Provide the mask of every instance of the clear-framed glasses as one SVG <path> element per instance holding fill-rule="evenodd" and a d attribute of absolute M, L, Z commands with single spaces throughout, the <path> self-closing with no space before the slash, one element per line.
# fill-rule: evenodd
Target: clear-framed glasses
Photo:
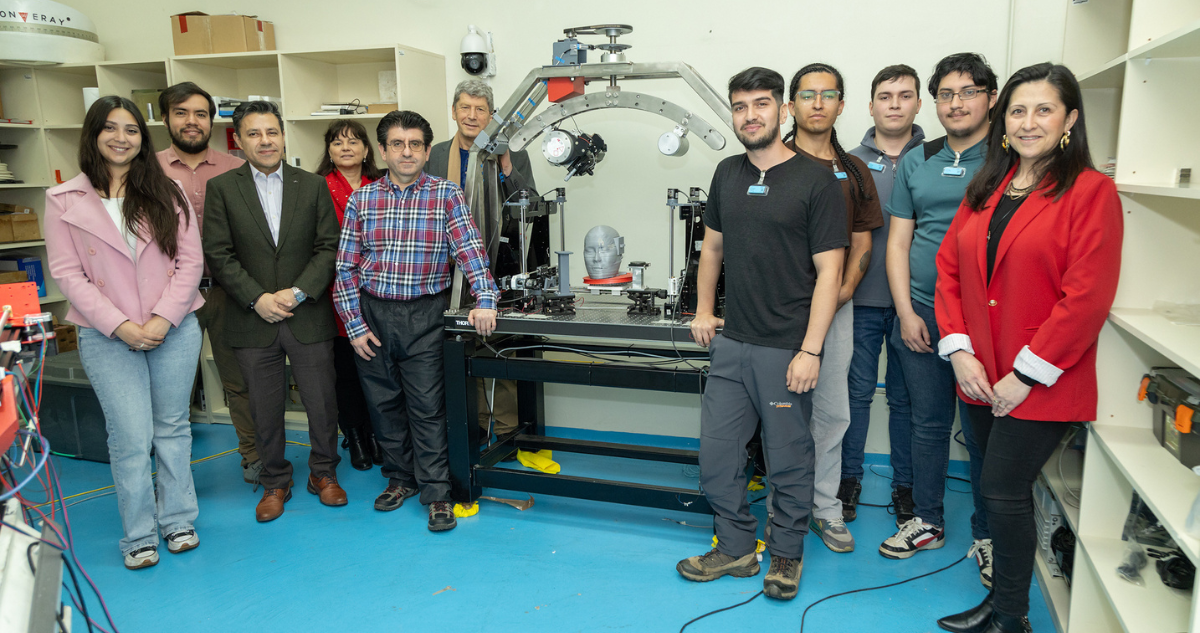
<path fill-rule="evenodd" d="M 936 100 L 939 103 L 950 103 L 956 95 L 963 101 L 971 100 L 986 93 L 986 88 L 973 87 L 969 87 L 957 92 L 953 92 L 949 90 L 942 90 L 937 93 Z"/>
<path fill-rule="evenodd" d="M 819 92 L 811 90 L 797 91 L 797 100 L 804 103 L 812 103 L 819 95 L 823 103 L 830 103 L 839 101 L 841 93 L 837 90 L 827 90 Z"/>
<path fill-rule="evenodd" d="M 419 140 L 411 140 L 407 142 L 407 147 L 414 153 L 422 151 L 426 148 L 424 141 Z M 402 152 L 406 145 L 405 141 L 399 140 L 393 140 L 388 143 L 388 147 L 392 150 L 398 152 Z"/>

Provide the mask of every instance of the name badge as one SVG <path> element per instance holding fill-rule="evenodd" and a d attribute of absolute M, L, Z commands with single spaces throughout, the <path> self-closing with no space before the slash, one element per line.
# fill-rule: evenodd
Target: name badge
<path fill-rule="evenodd" d="M 747 195 L 752 196 L 767 196 L 769 191 L 769 186 L 764 184 L 756 184 L 749 186 L 747 191 Z"/>
<path fill-rule="evenodd" d="M 885 167 L 883 164 L 876 162 L 868 163 L 868 168 L 874 171 L 881 172 L 885 171 Z"/>
<path fill-rule="evenodd" d="M 961 167 L 948 166 L 943 169 L 942 175 L 945 177 L 951 177 L 960 178 L 965 177 L 966 172 L 965 168 Z"/>
<path fill-rule="evenodd" d="M 833 172 L 835 176 L 838 180 L 846 180 L 847 176 L 845 172 L 841 171 L 837 171 Z"/>

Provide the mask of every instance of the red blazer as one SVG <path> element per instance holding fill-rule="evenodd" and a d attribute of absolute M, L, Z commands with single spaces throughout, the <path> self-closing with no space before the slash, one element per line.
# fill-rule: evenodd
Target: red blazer
<path fill-rule="evenodd" d="M 1010 414 L 1019 419 L 1046 421 L 1091 421 L 1096 419 L 1097 390 L 1095 365 L 1098 335 L 1113 303 L 1119 275 L 1123 230 L 1122 207 L 1113 181 L 1092 169 L 1080 174 L 1073 185 L 1058 201 L 1036 192 L 1017 209 L 1002 236 L 997 251 L 991 282 L 987 284 L 986 251 L 988 226 L 999 199 L 1016 169 L 1003 180 L 982 211 L 974 211 L 963 201 L 937 254 L 936 316 L 942 338 L 966 334 L 992 385 L 1016 368 L 1045 384 L 1035 385 L 1027 399 Z M 971 400 L 959 389 L 959 396 L 968 403 L 990 404 Z"/>
<path fill-rule="evenodd" d="M 325 176 L 334 204 L 339 226 L 344 225 L 344 214 L 349 198 L 355 191 L 337 168 Z M 345 327 L 340 315 L 335 311 L 337 330 L 340 337 L 348 337 Z M 373 181 L 363 174 L 360 186 L 369 184 Z M 331 297 L 334 290 L 333 284 L 330 288 Z"/>

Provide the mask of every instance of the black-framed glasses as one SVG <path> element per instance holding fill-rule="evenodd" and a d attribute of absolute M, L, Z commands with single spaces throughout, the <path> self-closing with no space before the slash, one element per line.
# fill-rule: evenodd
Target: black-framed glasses
<path fill-rule="evenodd" d="M 839 101 L 841 93 L 837 90 L 827 90 L 819 92 L 811 90 L 797 91 L 796 97 L 798 101 L 805 103 L 812 103 L 819 95 L 823 103 L 829 103 Z"/>
<path fill-rule="evenodd" d="M 420 140 L 411 140 L 407 142 L 407 147 L 414 153 L 419 152 L 424 150 L 426 146 L 424 142 Z M 394 140 L 387 143 L 390 149 L 397 152 L 402 152 L 406 145 L 405 141 L 399 140 Z"/>
<path fill-rule="evenodd" d="M 969 87 L 957 92 L 953 92 L 949 90 L 942 90 L 937 93 L 936 98 L 936 103 L 950 103 L 956 95 L 960 100 L 965 101 L 971 100 L 988 92 L 986 88 L 973 87 Z"/>

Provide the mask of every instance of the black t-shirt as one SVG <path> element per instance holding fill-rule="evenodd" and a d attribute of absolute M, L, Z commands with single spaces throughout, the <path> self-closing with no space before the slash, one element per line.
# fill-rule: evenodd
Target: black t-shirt
<path fill-rule="evenodd" d="M 766 171 L 764 183 L 770 188 L 767 196 L 748 196 L 749 187 L 758 183 L 761 172 L 744 154 L 724 159 L 714 173 L 704 219 L 707 226 L 723 234 L 726 298 L 724 335 L 741 342 L 776 348 L 798 350 L 806 334 L 817 272 L 811 255 L 848 246 L 846 206 L 839 181 L 830 171 L 798 155 Z"/>
<path fill-rule="evenodd" d="M 999 243 L 1004 232 L 1015 213 L 1028 196 L 1022 196 L 1016 200 L 1004 193 L 1000 199 L 989 223 L 987 251 L 987 279 L 990 284 Z"/>

